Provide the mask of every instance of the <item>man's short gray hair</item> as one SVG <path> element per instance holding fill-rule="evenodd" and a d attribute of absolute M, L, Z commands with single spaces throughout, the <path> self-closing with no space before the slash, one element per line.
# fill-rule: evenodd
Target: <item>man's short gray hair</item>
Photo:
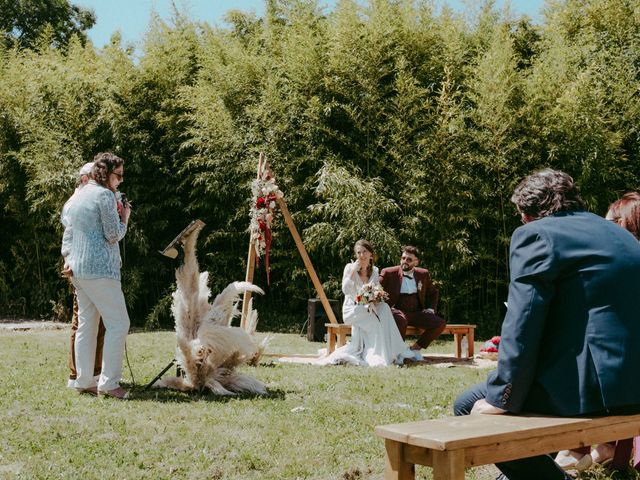
<path fill-rule="evenodd" d="M 81 168 L 78 173 L 79 178 L 80 177 L 84 175 L 86 175 L 90 176 L 92 173 L 94 162 L 86 162 Z"/>
<path fill-rule="evenodd" d="M 585 209 L 585 204 L 580 196 L 578 188 L 571 176 L 561 171 L 546 168 L 527 176 L 516 188 L 510 200 L 517 206 L 519 211 L 535 219 L 539 219 L 563 211 L 577 211 Z"/>

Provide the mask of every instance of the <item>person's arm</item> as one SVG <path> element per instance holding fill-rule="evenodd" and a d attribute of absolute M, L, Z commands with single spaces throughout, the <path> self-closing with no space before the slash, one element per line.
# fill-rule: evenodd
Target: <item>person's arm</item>
<path fill-rule="evenodd" d="M 70 253 L 73 240 L 73 230 L 68 215 L 68 209 L 70 205 L 71 197 L 63 207 L 61 215 L 61 221 L 64 227 L 64 230 L 62 239 L 61 252 L 64 262 L 62 275 L 69 278 L 72 274 L 71 270 L 68 264 L 67 258 Z"/>
<path fill-rule="evenodd" d="M 386 277 L 386 271 L 384 268 L 380 273 L 379 278 L 379 282 L 387 291 L 385 284 L 386 280 L 385 275 Z"/>
<path fill-rule="evenodd" d="M 356 298 L 358 291 L 356 287 L 356 279 L 360 265 L 357 261 L 346 265 L 344 269 L 342 284 L 342 290 L 345 296 L 345 302 L 343 305 L 343 323 L 352 325 L 361 329 L 367 331 L 376 326 L 374 316 L 370 314 L 366 305 L 356 304 Z"/>
<path fill-rule="evenodd" d="M 344 269 L 343 273 L 342 284 L 342 290 L 343 294 L 348 296 L 355 297 L 356 293 L 356 289 L 355 284 L 356 277 L 359 266 L 358 261 L 347 264 Z"/>
<path fill-rule="evenodd" d="M 66 278 L 73 276 L 73 273 L 67 258 L 70 253 L 73 240 L 73 230 L 71 225 L 65 227 L 63 237 L 61 251 L 64 261 L 62 276 Z"/>
<path fill-rule="evenodd" d="M 116 200 L 114 194 L 109 190 L 105 189 L 99 193 L 98 200 L 103 232 L 104 236 L 109 243 L 115 243 L 119 241 L 125 236 L 127 229 L 127 225 L 128 215 L 124 216 L 122 220 L 117 211 L 116 204 Z"/>
<path fill-rule="evenodd" d="M 557 265 L 551 240 L 533 222 L 515 230 L 512 237 L 510 251 L 510 266 L 511 272 L 508 299 L 509 307 L 502 326 L 498 368 L 488 376 L 486 402 L 491 406 L 514 413 L 521 411 L 529 393 L 535 374 L 542 345 L 541 340 L 546 321 L 548 308 L 555 294 L 555 283 Z"/>
<path fill-rule="evenodd" d="M 380 278 L 379 270 L 377 266 L 373 266 L 372 269 L 371 284 L 376 285 L 381 285 Z"/>
<path fill-rule="evenodd" d="M 472 415 L 480 414 L 497 415 L 503 414 L 508 411 L 494 406 L 490 404 L 485 399 L 481 399 L 475 402 L 470 413 Z"/>
<path fill-rule="evenodd" d="M 397 282 L 397 271 L 393 271 L 387 268 L 386 268 L 381 271 L 379 279 L 381 285 L 389 297 L 386 303 L 393 307 L 397 301 L 397 295 L 399 291 L 399 288 L 396 290 L 394 283 L 394 276 Z"/>
<path fill-rule="evenodd" d="M 70 253 L 73 240 L 73 230 L 70 225 L 66 226 L 64 231 L 63 236 L 61 251 L 64 261 L 62 276 L 67 278 L 72 276 L 73 274 L 72 270 L 68 262 L 68 257 Z"/>
<path fill-rule="evenodd" d="M 425 274 L 425 285 L 426 289 L 425 298 L 425 309 L 431 313 L 435 313 L 438 303 L 439 296 L 439 292 L 437 288 L 433 283 L 428 270 L 427 270 Z"/>
<path fill-rule="evenodd" d="M 61 252 L 66 264 L 66 260 L 70 253 L 73 239 L 73 230 L 70 224 L 69 226 L 65 226 L 62 241 Z"/>

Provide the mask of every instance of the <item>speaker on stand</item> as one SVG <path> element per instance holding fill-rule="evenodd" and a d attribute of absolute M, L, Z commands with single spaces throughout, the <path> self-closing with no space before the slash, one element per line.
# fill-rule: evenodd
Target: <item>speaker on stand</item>
<path fill-rule="evenodd" d="M 308 299 L 307 335 L 307 341 L 323 342 L 326 341 L 326 329 L 325 324 L 329 321 L 319 298 Z M 336 318 L 340 321 L 341 317 L 340 304 L 338 300 L 332 299 L 328 300 Z"/>

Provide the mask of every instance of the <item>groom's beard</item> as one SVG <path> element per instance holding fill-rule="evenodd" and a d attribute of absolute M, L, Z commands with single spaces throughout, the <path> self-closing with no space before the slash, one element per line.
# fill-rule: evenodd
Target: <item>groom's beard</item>
<path fill-rule="evenodd" d="M 410 272 L 414 269 L 413 268 L 406 264 L 401 264 L 401 268 L 403 272 Z"/>

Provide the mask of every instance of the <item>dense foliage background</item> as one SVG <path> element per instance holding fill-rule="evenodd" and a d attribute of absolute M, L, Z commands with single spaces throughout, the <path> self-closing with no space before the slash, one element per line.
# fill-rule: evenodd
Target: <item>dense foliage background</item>
<path fill-rule="evenodd" d="M 339 298 L 339 281 L 355 240 L 365 237 L 377 247 L 381 267 L 398 262 L 400 244 L 412 243 L 424 250 L 423 261 L 441 287 L 441 313 L 450 321 L 479 323 L 481 336 L 497 333 L 502 318 L 508 278 L 507 261 L 509 236 L 520 221 L 508 199 L 517 181 L 533 170 L 547 165 L 567 171 L 577 179 L 591 211 L 601 214 L 622 192 L 640 188 L 640 3 L 636 0 L 548 0 L 541 26 L 493 7 L 492 1 L 462 15 L 416 0 L 341 0 L 333 12 L 323 11 L 315 0 L 268 0 L 265 18 L 230 10 L 226 28 L 197 23 L 178 14 L 170 24 L 154 19 L 139 57 L 115 35 L 111 45 L 99 51 L 82 37 L 56 35 L 53 28 L 44 28 L 29 46 L 8 39 L 0 50 L 0 314 L 68 317 L 71 298 L 68 285 L 60 276 L 60 208 L 73 191 L 76 170 L 97 152 L 110 149 L 127 160 L 122 188 L 135 205 L 129 232 L 121 246 L 124 258 L 123 285 L 134 325 L 165 328 L 173 325 L 168 311 L 175 264 L 156 253 L 194 217 L 207 223 L 200 240 L 201 267 L 210 271 L 213 291 L 244 277 L 248 239 L 248 202 L 259 151 L 265 151 L 328 295 Z M 275 223 L 270 287 L 257 306 L 267 323 L 299 327 L 306 317 L 306 299 L 315 294 L 284 221 Z M 260 269 L 255 282 L 266 285 Z M 83 11 L 86 26 L 94 20 Z"/>

